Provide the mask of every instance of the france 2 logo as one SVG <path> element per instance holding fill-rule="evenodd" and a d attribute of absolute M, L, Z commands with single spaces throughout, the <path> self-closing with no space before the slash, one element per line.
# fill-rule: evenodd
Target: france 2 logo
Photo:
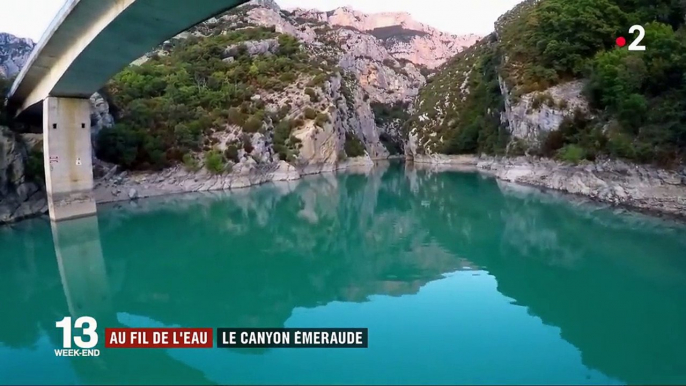
<path fill-rule="evenodd" d="M 62 356 L 76 357 L 85 356 L 100 356 L 100 350 L 94 348 L 97 344 L 99 339 L 97 331 L 97 322 L 93 317 L 83 316 L 76 319 L 73 324 L 73 328 L 81 331 L 80 336 L 76 336 L 72 337 L 72 318 L 70 317 L 65 317 L 60 321 L 56 322 L 56 327 L 63 329 L 63 336 L 62 349 L 55 349 L 55 356 Z M 72 339 L 78 348 L 79 349 L 72 349 Z M 84 336 L 89 338 L 84 340 Z"/>

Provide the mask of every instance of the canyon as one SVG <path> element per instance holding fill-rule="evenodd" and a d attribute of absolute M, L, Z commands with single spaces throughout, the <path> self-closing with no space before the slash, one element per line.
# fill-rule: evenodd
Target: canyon
<path fill-rule="evenodd" d="M 302 9 L 283 10 L 272 0 L 255 0 L 211 19 L 169 40 L 133 63 L 125 72 L 136 75 L 138 67 L 165 69 L 172 65 L 176 54 L 198 41 L 210 42 L 218 36 L 236 36 L 237 42 L 223 47 L 219 59 L 231 67 L 242 61 L 265 64 L 264 60 L 281 57 L 286 41 L 282 36 L 294 38 L 306 60 L 292 76 L 261 80 L 265 86 L 246 97 L 250 100 L 228 110 L 228 116 L 239 114 L 239 119 L 220 118 L 199 138 L 200 149 L 187 152 L 182 162 L 166 164 L 154 170 L 118 164 L 116 155 L 110 159 L 94 159 L 95 195 L 100 203 L 188 192 L 237 189 L 272 181 L 291 181 L 312 174 L 351 170 L 370 171 L 380 159 L 399 158 L 437 170 L 465 170 L 486 173 L 504 181 L 574 194 L 612 205 L 683 218 L 686 213 L 686 167 L 677 167 L 669 170 L 600 157 L 596 160 L 571 163 L 539 156 L 534 150 L 579 111 L 591 113 L 582 80 L 563 82 L 540 91 L 522 93 L 505 70 L 482 66 L 485 59 L 493 56 L 519 10 L 537 3 L 526 1 L 496 22 L 496 32 L 484 38 L 474 35 L 456 36 L 415 21 L 408 13 L 365 14 L 347 6 L 326 12 Z M 21 133 L 0 126 L 0 224 L 46 212 L 44 189 L 39 178 L 41 134 Z M 119 133 L 116 123 L 128 125 L 133 118 L 119 93 L 121 78 L 117 78 L 91 97 L 91 129 L 95 153 L 103 155 L 100 133 Z M 489 130 L 492 149 L 479 155 L 446 155 L 445 147 L 466 129 L 461 118 L 474 109 L 473 98 L 484 93 L 486 84 L 492 96 L 483 108 L 479 130 Z M 7 78 L 16 74 L 33 46 L 32 41 L 0 34 L 0 70 Z M 218 156 L 220 172 L 212 171 L 208 155 Z M 505 154 L 491 155 L 499 145 Z M 247 31 L 258 31 L 255 39 Z"/>

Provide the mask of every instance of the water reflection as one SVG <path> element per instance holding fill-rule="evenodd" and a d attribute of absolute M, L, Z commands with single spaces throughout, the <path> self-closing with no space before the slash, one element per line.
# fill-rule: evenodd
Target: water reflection
<path fill-rule="evenodd" d="M 106 383 L 115 381 L 124 384 L 164 384 L 171 377 L 179 383 L 196 384 L 212 384 L 202 373 L 172 358 L 165 351 L 121 350 L 104 350 L 104 327 L 126 327 L 118 321 L 118 311 L 113 305 L 109 278 L 116 275 L 120 265 L 115 263 L 107 267 L 103 256 L 98 221 L 98 217 L 89 217 L 50 224 L 58 270 L 66 306 L 54 311 L 51 321 L 45 320 L 42 329 L 48 334 L 51 346 L 61 349 L 62 333 L 53 324 L 64 316 L 70 315 L 75 318 L 82 316 L 93 316 L 98 322 L 99 342 L 97 346 L 101 351 L 101 356 L 96 358 L 62 358 L 69 361 L 80 382 L 90 384 Z M 46 377 L 48 383 L 60 383 L 66 380 Z"/>
<path fill-rule="evenodd" d="M 574 205 L 539 193 L 472 174 L 442 173 L 393 166 L 373 169 L 367 173 L 317 177 L 229 193 L 210 193 L 163 198 L 103 207 L 99 217 L 52 224 L 29 221 L 12 230 L 0 229 L 3 257 L 0 261 L 0 303 L 5 314 L 22 316 L 1 322 L 0 343 L 11 348 L 34 348 L 46 333 L 52 346 L 61 346 L 61 336 L 54 323 L 66 315 L 97 315 L 101 327 L 160 324 L 170 326 L 280 327 L 309 321 L 318 326 L 356 325 L 354 305 L 366 305 L 365 314 L 378 313 L 376 351 L 354 354 L 370 363 L 368 378 L 342 379 L 354 383 L 367 379 L 387 384 L 394 378 L 374 378 L 399 349 L 412 359 L 400 372 L 412 377 L 398 382 L 515 382 L 551 382 L 550 378 L 573 383 L 605 383 L 618 380 L 630 383 L 677 383 L 686 381 L 686 274 L 684 229 L 638 216 L 617 216 L 608 211 Z M 213 350 L 181 358 L 177 351 L 151 350 L 104 350 L 98 365 L 80 359 L 69 362 L 83 383 L 204 383 L 237 381 L 229 375 L 210 377 L 212 357 L 220 367 L 242 362 L 237 356 L 225 357 Z M 579 362 L 603 374 L 564 376 L 547 373 L 536 360 L 562 353 L 571 358 L 576 354 L 562 346 L 560 336 L 579 350 Z M 410 331 L 400 316 L 387 320 L 383 315 L 405 315 L 388 304 L 419 310 L 409 323 L 427 326 L 446 337 L 429 352 L 420 340 L 432 336 L 432 331 Z M 488 342 L 460 334 L 460 328 L 478 334 L 480 328 L 507 339 L 527 333 L 532 343 L 507 350 L 507 342 Z M 516 362 L 518 357 L 533 359 L 522 364 L 540 375 L 535 378 L 497 373 L 499 363 Z M 409 338 L 418 337 L 416 346 L 399 348 L 382 337 L 394 328 Z M 488 326 L 460 308 L 468 303 L 471 309 L 498 316 Z M 272 365 L 273 351 L 236 351 L 239 356 L 249 353 Z M 475 361 L 474 378 L 465 378 L 470 371 L 455 365 Z M 507 319 L 517 309 L 530 315 L 525 319 Z M 472 347 L 472 351 L 454 354 L 455 347 Z M 559 328 L 559 334 L 544 329 L 543 324 Z M 398 304 L 379 300 L 380 296 L 397 299 Z M 495 344 L 500 350 L 483 350 Z M 446 273 L 466 271 L 446 278 Z"/>
<path fill-rule="evenodd" d="M 102 221 L 103 247 L 108 260 L 122 260 L 127 268 L 126 281 L 116 299 L 125 301 L 128 312 L 148 316 L 166 324 L 282 327 L 296 307 L 314 307 L 334 301 L 364 301 L 372 294 L 398 295 L 415 293 L 424 284 L 471 263 L 453 256 L 434 243 L 415 218 L 402 211 L 390 198 L 389 184 L 383 180 L 384 169 L 376 169 L 368 175 L 348 175 L 338 179 L 330 177 L 305 179 L 287 189 L 280 186 L 266 186 L 230 194 L 214 193 L 199 195 L 203 199 L 171 198 L 161 199 L 161 204 L 149 203 L 133 208 L 126 206 L 112 209 Z M 196 312 L 179 313 L 184 307 Z M 417 252 L 424 257 L 416 260 Z"/>
<path fill-rule="evenodd" d="M 90 217 L 60 222 L 51 222 L 51 227 L 56 256 L 63 288 L 69 311 L 74 319 L 80 316 L 97 316 L 111 309 L 111 297 L 106 269 L 102 251 L 97 216 Z"/>
<path fill-rule="evenodd" d="M 580 349 L 585 365 L 632 384 L 679 383 L 686 381 L 686 311 L 686 235 L 683 226 L 639 215 L 617 215 L 592 205 L 579 206 L 563 198 L 514 185 L 505 184 L 473 175 L 419 173 L 415 183 L 420 187 L 416 193 L 420 199 L 430 199 L 435 210 L 429 216 L 441 219 L 433 222 L 448 227 L 431 232 L 445 245 L 453 245 L 452 250 L 466 256 L 497 278 L 499 291 L 527 308 L 530 313 L 539 317 L 547 324 L 559 327 L 563 338 Z"/>

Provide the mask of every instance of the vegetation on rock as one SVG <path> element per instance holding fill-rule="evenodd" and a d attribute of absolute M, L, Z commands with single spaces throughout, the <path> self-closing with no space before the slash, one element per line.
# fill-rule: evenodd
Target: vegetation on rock
<path fill-rule="evenodd" d="M 265 122 L 276 125 L 275 150 L 281 155 L 292 158 L 294 150 L 287 142 L 293 125 L 281 114 L 267 111 L 259 92 L 281 92 L 300 76 L 308 76 L 325 80 L 329 75 L 323 67 L 312 62 L 297 40 L 290 36 L 275 33 L 273 28 L 258 27 L 244 29 L 202 38 L 193 37 L 173 42 L 168 55 L 155 55 L 142 65 L 129 67 L 114 77 L 107 87 L 115 105 L 120 108 L 115 127 L 102 130 L 98 138 L 98 158 L 134 169 L 162 168 L 183 160 L 189 152 L 207 152 L 211 167 L 219 171 L 213 133 L 223 131 L 230 125 L 236 125 L 245 133 L 261 132 Z M 279 45 L 273 53 L 251 55 L 246 42 L 270 40 L 275 38 Z M 236 161 L 232 153 L 221 161 Z"/>
<path fill-rule="evenodd" d="M 652 162 L 665 165 L 686 161 L 686 30 L 684 26 L 686 3 L 672 0 L 580 0 L 572 2 L 563 0 L 526 0 L 501 17 L 496 24 L 496 33 L 456 57 L 441 69 L 430 84 L 420 94 L 417 111 L 407 128 L 417 135 L 418 145 L 422 151 L 450 153 L 486 152 L 491 153 L 503 152 L 508 141 L 497 127 L 504 125 L 498 122 L 505 98 L 512 104 L 518 103 L 522 96 L 572 80 L 583 79 L 586 83 L 584 94 L 590 105 L 590 111 L 570 113 L 557 131 L 551 132 L 533 152 L 572 160 L 580 157 L 592 160 L 599 156 L 619 157 L 639 162 Z M 615 38 L 627 34 L 633 24 L 643 25 L 647 34 L 641 43 L 648 48 L 644 52 L 630 51 L 615 44 Z M 557 105 L 544 93 L 538 95 L 531 107 L 535 110 L 545 105 L 558 110 L 569 109 L 563 102 Z"/>
<path fill-rule="evenodd" d="M 344 148 L 345 152 L 348 157 L 357 157 L 365 155 L 365 149 L 360 139 L 355 136 L 356 135 L 349 133 L 345 133 L 345 141 Z"/>
<path fill-rule="evenodd" d="M 417 105 L 417 111 L 408 123 L 408 127 L 419 131 L 418 140 L 420 147 L 431 152 L 455 154 L 483 152 L 488 153 L 501 153 L 507 144 L 508 136 L 500 121 L 500 114 L 505 104 L 499 88 L 497 69 L 499 58 L 497 54 L 497 44 L 492 37 L 483 40 L 459 54 L 440 69 L 431 82 L 421 91 Z"/>

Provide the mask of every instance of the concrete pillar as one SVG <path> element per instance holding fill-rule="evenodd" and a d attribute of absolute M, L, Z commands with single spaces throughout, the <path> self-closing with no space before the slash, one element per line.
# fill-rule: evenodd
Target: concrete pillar
<path fill-rule="evenodd" d="M 70 313 L 73 317 L 86 316 L 97 316 L 106 314 L 111 311 L 111 295 L 106 267 L 102 251 L 97 216 L 92 216 L 83 218 L 51 223 L 55 251 L 64 292 Z"/>
<path fill-rule="evenodd" d="M 93 191 L 92 152 L 90 132 L 90 104 L 89 99 L 47 97 L 44 101 L 43 133 L 44 137 L 44 160 L 50 220 L 57 221 L 91 215 L 97 213 Z"/>

